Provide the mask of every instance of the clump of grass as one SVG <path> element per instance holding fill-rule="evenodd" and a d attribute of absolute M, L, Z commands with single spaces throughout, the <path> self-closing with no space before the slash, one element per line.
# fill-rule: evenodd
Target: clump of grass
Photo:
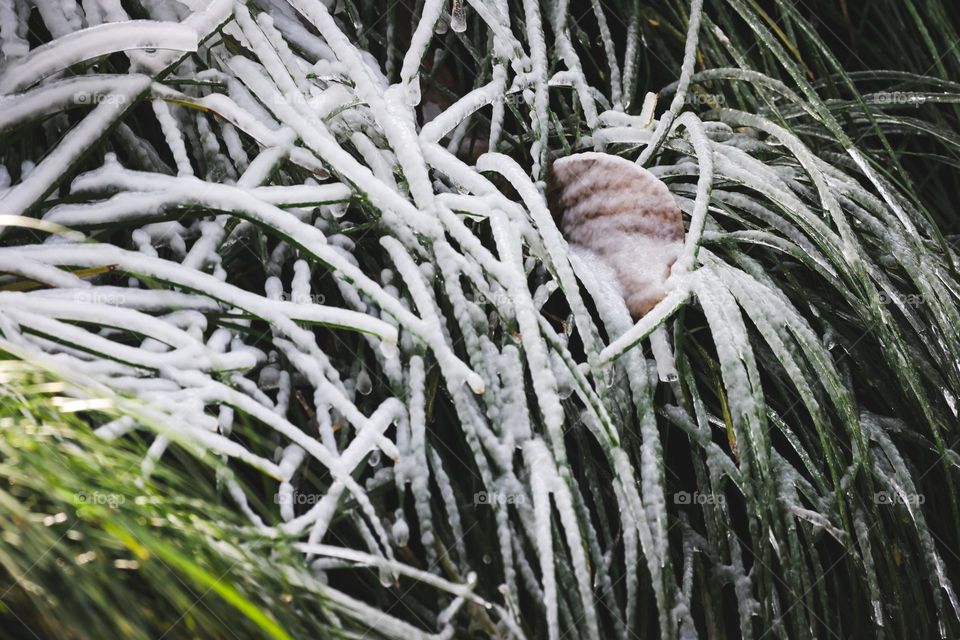
<path fill-rule="evenodd" d="M 957 595 L 956 400 L 960 390 L 960 293 L 953 250 L 942 234 L 944 182 L 915 185 L 903 171 L 952 163 L 923 151 L 941 143 L 953 154 L 954 84 L 919 73 L 868 76 L 848 71 L 802 13 L 789 3 L 723 2 L 466 3 L 466 21 L 453 20 L 445 3 L 426 1 L 413 12 L 346 0 L 331 14 L 322 2 L 213 3 L 209 14 L 175 15 L 198 33 L 196 52 L 113 52 L 44 79 L 17 81 L 0 126 L 8 150 L 3 213 L 44 219 L 0 236 L 0 331 L 15 359 L 0 473 L 14 480 L 2 502 L 13 524 L 3 565 L 17 585 L 8 614 L 51 631 L 144 637 L 180 627 L 252 635 L 584 637 L 950 637 L 960 631 Z M 569 252 L 544 203 L 541 181 L 553 157 L 596 149 L 639 161 L 668 184 L 684 213 L 689 255 L 667 300 L 634 326 L 621 302 Z M 111 401 L 79 418 L 50 394 Z M 105 605 L 116 596 L 150 602 L 139 614 Z M 923 110 L 906 116 L 888 95 L 924 99 Z M 130 8 L 135 18 L 170 19 L 154 6 Z M 55 43 L 66 23 L 39 11 Z M 70 615 L 48 616 L 42 603 L 54 601 Z M 57 375 L 36 373 L 52 356 Z M 187 36 L 171 30 L 169 48 Z"/>

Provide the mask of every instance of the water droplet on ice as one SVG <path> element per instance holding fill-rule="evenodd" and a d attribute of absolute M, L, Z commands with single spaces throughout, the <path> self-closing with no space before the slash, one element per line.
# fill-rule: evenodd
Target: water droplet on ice
<path fill-rule="evenodd" d="M 410 81 L 406 83 L 405 92 L 407 104 L 410 106 L 417 106 L 421 100 L 421 91 L 419 74 L 410 79 Z"/>
<path fill-rule="evenodd" d="M 409 527 L 401 515 L 393 524 L 391 531 L 393 539 L 398 546 L 403 547 L 407 546 L 409 539 Z"/>
<path fill-rule="evenodd" d="M 356 381 L 356 388 L 357 392 L 364 396 L 369 395 L 372 391 L 372 382 L 370 376 L 364 368 L 358 375 Z"/>
<path fill-rule="evenodd" d="M 374 467 L 379 466 L 381 458 L 381 454 L 380 449 L 375 449 L 371 451 L 367 461 L 369 466 Z"/>
<path fill-rule="evenodd" d="M 455 4 L 452 10 L 450 24 L 450 28 L 457 33 L 461 33 L 465 32 L 467 27 L 463 5 L 463 0 L 455 0 Z"/>
<path fill-rule="evenodd" d="M 343 217 L 346 213 L 348 208 L 349 203 L 345 202 L 328 205 L 330 213 L 333 217 L 338 219 Z"/>
<path fill-rule="evenodd" d="M 391 359 L 397 356 L 399 351 L 397 344 L 394 342 L 383 340 L 385 341 L 381 341 L 379 347 L 382 354 L 385 358 Z"/>

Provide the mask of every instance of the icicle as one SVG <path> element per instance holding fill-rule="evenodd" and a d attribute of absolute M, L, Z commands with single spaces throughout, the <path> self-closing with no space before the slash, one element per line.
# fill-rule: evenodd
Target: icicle
<path fill-rule="evenodd" d="M 369 395 L 373 389 L 371 378 L 365 367 L 357 374 L 356 385 L 356 389 L 358 393 L 364 396 Z"/>
<path fill-rule="evenodd" d="M 401 82 L 407 87 L 408 104 L 413 107 L 420 103 L 419 71 L 423 57 L 429 45 L 434 29 L 444 23 L 441 18 L 445 0 L 427 0 L 424 4 L 419 21 L 412 37 L 403 61 L 400 73 Z"/>
<path fill-rule="evenodd" d="M 453 0 L 451 11 L 450 27 L 454 32 L 461 33 L 465 32 L 467 27 L 464 4 L 464 0 Z"/>
<path fill-rule="evenodd" d="M 660 380 L 666 382 L 675 382 L 678 378 L 676 367 L 672 350 L 665 325 L 660 325 L 651 335 L 651 347 L 656 363 L 657 372 Z"/>
<path fill-rule="evenodd" d="M 402 509 L 398 509 L 395 514 L 395 519 L 391 531 L 394 542 L 400 547 L 406 547 L 409 540 L 409 527 L 405 521 L 403 511 Z"/>

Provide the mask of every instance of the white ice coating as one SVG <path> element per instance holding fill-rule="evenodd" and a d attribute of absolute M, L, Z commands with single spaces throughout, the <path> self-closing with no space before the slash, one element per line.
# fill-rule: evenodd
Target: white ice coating
<path fill-rule="evenodd" d="M 653 139 L 637 158 L 637 164 L 646 164 L 666 138 L 672 128 L 673 122 L 682 109 L 690 83 L 696 61 L 696 53 L 699 40 L 699 29 L 703 13 L 703 0 L 692 0 L 684 56 L 678 88 L 667 111 L 660 119 L 655 130 Z"/>
<path fill-rule="evenodd" d="M 29 44 L 25 38 L 25 23 L 18 18 L 14 0 L 1 0 L 0 5 L 0 52 L 5 60 L 12 61 L 22 57 L 29 51 Z"/>
<path fill-rule="evenodd" d="M 168 49 L 186 52 L 196 52 L 198 44 L 198 36 L 196 31 L 187 25 L 169 22 L 136 20 L 98 25 L 67 34 L 33 50 L 15 65 L 11 65 L 0 74 L 0 94 L 8 94 L 16 92 L 59 70 L 64 69 L 82 61 L 129 49 Z"/>
<path fill-rule="evenodd" d="M 401 81 L 407 85 L 420 82 L 419 72 L 423 57 L 433 37 L 434 28 L 444 9 L 445 0 L 426 0 L 422 9 L 421 17 L 410 40 L 410 44 L 404 57 L 400 73 Z M 420 100 L 410 101 L 410 106 L 415 106 L 419 104 Z M 416 91 L 416 95 L 419 96 L 419 86 Z"/>
<path fill-rule="evenodd" d="M 660 380 L 677 381 L 670 318 L 686 303 L 701 306 L 720 355 L 721 373 L 740 447 L 749 447 L 761 480 L 776 474 L 746 317 L 772 351 L 819 428 L 831 401 L 852 435 L 855 406 L 818 335 L 753 262 L 729 267 L 709 249 L 719 240 L 750 241 L 808 258 L 829 279 L 849 275 L 825 257 L 841 249 L 858 254 L 844 215 L 853 199 L 864 213 L 854 223 L 876 227 L 888 206 L 905 228 L 883 251 L 901 263 L 916 226 L 858 151 L 848 151 L 880 198 L 809 153 L 793 135 L 767 121 L 724 111 L 724 123 L 706 123 L 680 110 L 693 74 L 702 1 L 692 0 L 681 81 L 666 114 L 656 121 L 657 93 L 638 91 L 643 12 L 627 15 L 627 56 L 618 60 L 602 2 L 590 2 L 600 25 L 600 63 L 611 74 L 602 90 L 589 86 L 572 37 L 568 3 L 425 0 L 404 49 L 398 33 L 387 37 L 391 60 L 379 62 L 352 41 L 350 16 L 328 0 L 146 2 L 147 21 L 131 21 L 118 0 L 38 3 L 55 41 L 32 51 L 17 14 L 21 3 L 0 0 L 0 47 L 6 64 L 0 75 L 0 133 L 76 110 L 76 122 L 45 155 L 0 170 L 1 234 L 20 233 L 25 218 L 46 241 L 0 248 L 0 345 L 66 370 L 121 407 L 135 394 L 147 412 L 106 422 L 96 433 L 106 439 L 155 435 L 142 471 L 161 466 L 170 443 L 184 443 L 262 473 L 276 492 L 276 503 L 249 499 L 238 480 L 224 476 L 224 490 L 255 529 L 267 536 L 290 535 L 309 560 L 374 568 L 392 585 L 399 575 L 443 592 L 429 631 L 322 585 L 330 609 L 395 638 L 447 638 L 475 605 L 504 636 L 524 638 L 519 603 L 533 597 L 537 627 L 548 637 L 631 637 L 644 628 L 637 604 L 652 593 L 662 638 L 683 637 L 692 629 L 690 568 L 701 540 L 684 534 L 683 566 L 673 567 L 665 470 L 647 360 L 638 343 L 649 338 Z M 597 254 L 563 239 L 540 182 L 558 145 L 552 109 L 558 99 L 582 110 L 583 129 L 574 153 L 644 144 L 643 162 L 665 143 L 683 159 L 654 169 L 671 184 L 688 230 L 666 296 L 634 325 L 616 274 Z M 447 102 L 419 110 L 422 69 L 439 25 L 449 23 L 451 41 L 483 30 L 493 46 L 479 83 Z M 695 396 L 692 409 L 667 408 L 704 453 L 707 474 L 741 489 L 746 474 L 708 435 L 713 419 Z M 570 443 L 581 435 L 602 453 L 597 471 L 611 479 L 604 527 L 592 515 Z M 736 593 L 744 636 L 758 608 L 737 544 L 730 544 L 726 574 Z M 776 138 L 799 160 L 799 167 L 772 168 L 751 155 L 764 142 L 733 131 L 742 124 Z M 78 62 L 121 51 L 131 60 L 130 74 L 64 76 Z M 762 229 L 728 236 L 712 218 L 725 205 L 758 219 Z M 871 432 L 894 476 L 889 488 L 899 495 L 912 491 L 892 443 Z M 839 527 L 783 488 L 784 508 L 797 517 L 834 533 Z M 128 108 L 153 110 L 157 135 L 143 136 L 125 122 Z M 523 166 L 505 140 L 519 126 L 534 162 Z M 340 547 L 330 531 L 341 523 L 357 527 L 358 548 Z M 504 583 L 475 590 L 482 562 L 491 562 Z M 310 480 L 317 503 L 298 503 L 307 468 L 323 471 Z M 479 556 L 472 527 L 480 519 L 494 532 Z M 942 561 L 928 539 L 922 549 L 932 574 L 942 576 Z M 271 439 L 268 452 L 246 445 L 247 428 Z M 477 160 L 457 157 L 456 150 L 479 134 Z M 131 241 L 122 247 L 102 243 L 114 227 Z M 239 41 L 247 53 L 230 57 L 220 35 Z M 943 282 L 922 291 L 932 297 L 955 295 Z M 422 547 L 425 565 L 397 560 Z M 620 444 L 638 437 L 639 462 Z M 464 439 L 463 457 L 448 447 L 449 438 Z M 956 414 L 956 398 L 945 389 L 943 401 Z M 817 197 L 833 218 L 825 219 L 811 202 Z M 630 95 L 646 96 L 629 114 Z M 489 117 L 490 133 L 474 130 Z"/>
<path fill-rule="evenodd" d="M 113 99 L 101 101 L 82 121 L 79 125 L 71 129 L 56 146 L 26 178 L 0 195 L 0 214 L 19 215 L 27 211 L 52 190 L 67 170 L 103 133 L 110 125 L 118 119 L 149 86 L 149 79 L 141 76 L 135 81 L 125 83 L 109 96 Z"/>
<path fill-rule="evenodd" d="M 155 114 L 160 124 L 167 145 L 173 155 L 179 176 L 190 176 L 194 175 L 189 159 L 181 130 L 167 103 L 161 100 L 153 100 L 152 105 Z"/>

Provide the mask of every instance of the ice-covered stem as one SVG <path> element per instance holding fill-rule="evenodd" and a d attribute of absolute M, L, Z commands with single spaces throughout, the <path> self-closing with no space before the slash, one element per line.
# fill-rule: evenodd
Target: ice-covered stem
<path fill-rule="evenodd" d="M 523 448 L 524 459 L 528 469 L 535 470 L 530 476 L 531 490 L 533 497 L 536 529 L 535 540 L 540 559 L 545 605 L 547 609 L 548 637 L 552 640 L 559 640 L 558 597 L 554 561 L 554 553 L 552 539 L 551 494 L 555 501 L 571 555 L 571 561 L 577 582 L 587 637 L 593 640 L 600 640 L 593 591 L 589 577 L 589 569 L 579 528 L 579 522 L 573 507 L 571 494 L 560 477 L 549 450 L 542 440 L 536 438 L 527 441 Z"/>
<path fill-rule="evenodd" d="M 564 412 L 557 390 L 557 383 L 549 364 L 548 351 L 540 334 L 538 313 L 534 306 L 525 280 L 522 276 L 521 244 L 504 214 L 496 210 L 491 213 L 490 221 L 496 245 L 503 260 L 510 268 L 510 275 L 506 287 L 515 311 L 529 371 L 540 372 L 532 377 L 533 386 L 554 453 L 554 457 L 560 467 L 566 467 L 566 455 L 563 437 Z"/>
<path fill-rule="evenodd" d="M 463 96 L 439 115 L 422 127 L 419 137 L 426 143 L 437 143 L 470 116 L 488 104 L 495 103 L 503 100 L 503 87 L 495 80 L 483 86 L 475 89 Z"/>
<path fill-rule="evenodd" d="M 627 595 L 626 619 L 629 630 L 637 624 L 635 617 L 636 603 L 631 596 L 638 588 L 637 568 L 640 564 L 639 553 L 642 548 L 660 611 L 661 637 L 670 637 L 666 612 L 676 588 L 669 571 L 670 561 L 667 536 L 668 518 L 664 496 L 664 463 L 653 405 L 646 359 L 640 350 L 629 349 L 615 366 L 625 368 L 632 398 L 628 397 L 629 408 L 623 409 L 639 419 L 642 438 L 640 472 L 643 499 L 635 486 L 632 464 L 626 451 L 618 447 L 610 450 L 612 462 L 621 486 L 614 486 L 624 525 L 625 563 Z M 614 280 L 603 280 L 599 271 L 591 269 L 575 255 L 574 266 L 597 305 L 598 312 L 609 334 L 614 337 L 624 335 L 632 326 L 631 317 L 621 296 L 616 293 Z"/>
<path fill-rule="evenodd" d="M 129 81 L 118 85 L 109 98 L 102 101 L 76 126 L 69 131 L 57 145 L 26 178 L 0 195 L 0 214 L 21 215 L 28 212 L 54 190 L 69 173 L 69 169 L 78 162 L 82 155 L 89 151 L 94 145 L 150 87 L 150 79 L 143 76 L 131 76 Z"/>
<path fill-rule="evenodd" d="M 406 245 L 414 247 L 417 243 L 409 229 L 423 233 L 429 237 L 438 237 L 436 221 L 413 205 L 408 200 L 377 178 L 367 167 L 362 165 L 349 153 L 342 148 L 334 136 L 319 118 L 304 113 L 284 97 L 269 80 L 262 75 L 257 65 L 246 58 L 238 56 L 230 59 L 230 64 L 240 78 L 285 124 L 293 129 L 311 151 L 326 164 L 370 199 L 371 203 L 381 210 L 386 220 L 398 224 L 397 230 Z"/>
<path fill-rule="evenodd" d="M 339 272 L 345 278 L 359 287 L 399 321 L 434 349 L 439 360 L 450 365 L 479 394 L 484 386 L 475 373 L 454 355 L 452 349 L 442 342 L 437 342 L 438 334 L 423 320 L 415 316 L 361 271 L 328 245 L 322 233 L 314 227 L 303 224 L 290 213 L 254 198 L 236 187 L 205 183 L 203 188 L 196 188 L 200 183 L 194 178 L 177 178 L 125 171 L 113 171 L 104 176 L 114 184 L 139 184 L 140 188 L 165 189 L 165 194 L 121 194 L 110 201 L 121 211 L 128 210 L 129 214 L 119 216 L 124 218 L 143 214 L 153 206 L 154 211 L 189 202 L 203 202 L 208 208 L 231 211 L 265 227 L 274 232 L 281 232 L 282 236 Z M 115 218 L 119 212 L 114 208 Z"/>
<path fill-rule="evenodd" d="M 699 30 L 703 8 L 703 0 L 691 0 L 691 7 L 684 55 L 680 78 L 676 93 L 667 111 L 661 117 L 651 141 L 641 153 L 637 159 L 637 164 L 646 164 L 661 145 L 672 129 L 674 120 L 683 107 L 696 61 L 696 54 L 699 38 Z"/>
<path fill-rule="evenodd" d="M 411 195 L 419 208 L 428 212 L 432 210 L 434 194 L 415 130 L 413 112 L 404 87 L 396 86 L 384 89 L 361 57 L 359 51 L 339 28 L 325 6 L 318 0 L 288 0 L 296 9 L 314 24 L 345 66 L 354 83 L 357 95 L 370 106 L 370 111 L 393 150 L 408 182 Z"/>
<path fill-rule="evenodd" d="M 408 85 L 419 82 L 419 72 L 423 57 L 433 36 L 435 26 L 443 11 L 446 0 L 427 0 L 423 5 L 421 15 L 404 58 L 400 72 L 401 84 Z M 420 90 L 418 85 L 414 90 L 408 86 L 407 93 L 410 98 L 409 103 L 413 106 L 419 103 Z"/>
<path fill-rule="evenodd" d="M 661 381 L 672 382 L 677 380 L 677 374 L 676 365 L 666 326 L 661 323 L 652 333 L 650 337 L 651 343 L 651 349 L 655 359 L 659 378 Z"/>
<path fill-rule="evenodd" d="M 611 92 L 610 96 L 614 109 L 623 109 L 623 88 L 621 82 L 620 66 L 617 60 L 616 51 L 609 27 L 600 0 L 590 0 L 597 21 L 609 68 Z"/>
<path fill-rule="evenodd" d="M 0 94 L 12 94 L 59 70 L 67 68 L 82 61 L 132 49 L 163 49 L 187 52 L 196 52 L 198 45 L 198 35 L 191 27 L 182 24 L 147 20 L 137 20 L 118 23 L 101 24 L 65 35 L 34 49 L 14 65 L 8 65 L 5 71 L 0 74 Z"/>
<path fill-rule="evenodd" d="M 123 86 L 138 82 L 145 77 L 138 74 L 126 75 L 91 75 L 70 77 L 57 80 L 52 80 L 20 93 L 2 97 L 3 109 L 0 113 L 0 133 L 5 133 L 20 125 L 25 125 L 77 105 L 92 105 L 120 98 L 113 95 Z"/>
<path fill-rule="evenodd" d="M 622 335 L 601 351 L 598 360 L 600 365 L 608 364 L 622 355 L 642 340 L 646 338 L 659 326 L 677 311 L 686 301 L 690 295 L 687 279 L 677 279 L 674 289 L 669 292 L 667 296 L 645 315 L 628 331 Z"/>
<path fill-rule="evenodd" d="M 23 57 L 29 50 L 29 43 L 26 38 L 26 27 L 18 17 L 16 9 L 16 0 L 0 0 L 0 53 L 4 59 L 11 63 Z"/>
<path fill-rule="evenodd" d="M 403 408 L 395 398 L 383 404 L 369 417 L 359 424 L 356 436 L 339 455 L 337 461 L 347 473 L 354 473 L 359 465 L 379 446 L 382 450 L 381 442 L 389 442 L 383 434 L 392 423 L 402 417 Z M 337 477 L 319 502 L 305 513 L 281 525 L 279 530 L 289 535 L 300 535 L 310 526 L 308 541 L 312 544 L 321 541 L 336 514 L 336 510 L 344 491 L 349 490 L 349 482 Z"/>
<path fill-rule="evenodd" d="M 131 309 L 119 308 L 111 305 L 83 302 L 66 305 L 64 300 L 51 299 L 22 292 L 0 292 L 0 297 L 8 314 L 18 318 L 21 325 L 34 327 L 48 335 L 56 335 L 65 341 L 117 360 L 161 371 L 167 367 L 190 367 L 210 371 L 247 370 L 256 365 L 255 353 L 248 351 L 236 351 L 228 353 L 217 353 L 207 349 L 192 335 L 163 321 Z M 91 323 L 95 325 L 128 331 L 158 340 L 169 346 L 169 350 L 160 353 L 116 343 L 67 322 Z M 86 297 L 80 293 L 77 302 Z"/>
<path fill-rule="evenodd" d="M 434 575 L 399 562 L 385 560 L 380 557 L 342 547 L 320 544 L 312 544 L 296 543 L 295 548 L 310 555 L 337 558 L 369 566 L 388 568 L 400 575 L 407 576 L 458 597 L 466 598 L 486 608 L 491 608 L 490 603 L 474 593 L 470 585 L 454 583 Z"/>
<path fill-rule="evenodd" d="M 172 153 L 177 169 L 178 176 L 190 176 L 194 175 L 181 130 L 167 103 L 162 100 L 152 100 L 152 107 L 159 123 L 168 147 Z"/>
<path fill-rule="evenodd" d="M 696 115 L 689 111 L 680 115 L 676 122 L 678 126 L 682 126 L 687 129 L 697 157 L 699 171 L 696 197 L 685 244 L 683 255 L 674 270 L 692 270 L 695 266 L 703 234 L 714 176 L 713 150 L 711 144 L 704 131 L 702 123 Z"/>
<path fill-rule="evenodd" d="M 593 130 L 598 126 L 598 113 L 596 103 L 583 73 L 579 58 L 570 39 L 567 23 L 569 0 L 561 0 L 555 4 L 552 16 L 552 23 L 555 41 L 555 46 L 569 71 L 572 75 L 572 82 L 582 108 L 587 127 Z"/>
<path fill-rule="evenodd" d="M 845 214 L 842 210 L 836 197 L 827 184 L 824 173 L 813 154 L 800 139 L 787 130 L 760 116 L 729 109 L 720 109 L 717 114 L 726 122 L 754 127 L 776 138 L 790 150 L 810 177 L 816 188 L 823 207 L 830 215 L 839 232 L 842 243 L 843 256 L 851 271 L 865 280 L 862 249 Z"/>
<path fill-rule="evenodd" d="M 482 171 L 495 171 L 504 176 L 519 193 L 542 238 L 553 268 L 563 289 L 572 310 L 589 357 L 598 352 L 599 339 L 588 312 L 579 293 L 579 287 L 569 261 L 569 250 L 566 243 L 557 227 L 542 195 L 519 165 L 508 156 L 497 153 L 488 153 L 477 159 L 477 170 Z"/>
<path fill-rule="evenodd" d="M 431 293 L 427 288 L 415 264 L 401 243 L 390 237 L 381 237 L 380 243 L 387 251 L 407 285 L 422 317 L 431 334 L 431 342 L 435 344 L 445 342 L 440 319 Z M 484 380 L 454 355 L 452 349 L 435 350 L 439 363 L 447 378 L 466 382 L 475 393 L 481 394 L 484 390 Z"/>
<path fill-rule="evenodd" d="M 622 82 L 623 98 L 623 110 L 629 110 L 636 87 L 638 48 L 640 41 L 640 30 L 641 8 L 639 2 L 632 2 L 627 29 Z"/>
<path fill-rule="evenodd" d="M 503 44 L 509 52 L 516 69 L 526 60 L 526 55 L 521 45 L 511 32 L 508 25 L 499 20 L 499 11 L 497 7 L 490 4 L 488 0 L 465 0 L 477 13 L 494 34 Z"/>
<path fill-rule="evenodd" d="M 531 155 L 533 159 L 531 174 L 536 180 L 542 179 L 546 169 L 549 129 L 549 106 L 546 45 L 538 0 L 524 0 L 525 25 L 531 53 L 531 72 L 534 82 L 533 108 L 531 112 L 531 123 L 535 136 L 531 146 Z"/>

